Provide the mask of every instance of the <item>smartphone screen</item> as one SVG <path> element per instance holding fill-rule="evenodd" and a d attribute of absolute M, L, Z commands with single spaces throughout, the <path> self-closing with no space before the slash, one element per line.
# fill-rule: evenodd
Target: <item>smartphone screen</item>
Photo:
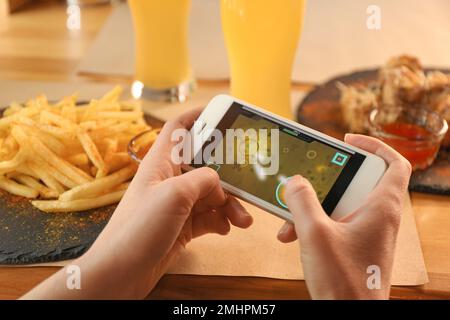
<path fill-rule="evenodd" d="M 222 181 L 227 183 L 276 206 L 283 209 L 288 210 L 284 196 L 285 186 L 290 177 L 299 174 L 306 178 L 311 182 L 326 213 L 331 214 L 366 157 L 361 154 L 334 144 L 310 133 L 294 127 L 235 102 L 216 127 L 222 134 L 220 141 L 211 140 L 202 147 L 202 151 L 210 144 L 214 142 L 214 149 L 210 158 L 202 159 L 201 163 L 193 167 L 208 166 L 217 171 Z M 236 150 L 245 153 L 245 162 L 236 162 L 216 161 L 216 153 L 219 149 L 223 154 L 223 159 L 227 158 L 227 153 L 233 152 L 233 157 L 235 161 Z M 250 129 L 256 131 L 256 135 L 247 135 L 230 139 L 225 139 L 229 130 L 234 133 L 238 130 L 246 132 Z M 271 172 L 267 174 L 270 161 L 278 163 L 275 169 L 270 162 Z"/>

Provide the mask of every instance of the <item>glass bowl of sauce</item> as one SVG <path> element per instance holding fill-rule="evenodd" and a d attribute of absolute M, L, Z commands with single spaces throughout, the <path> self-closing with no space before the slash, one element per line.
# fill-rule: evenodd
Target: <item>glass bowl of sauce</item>
<path fill-rule="evenodd" d="M 142 132 L 137 135 L 130 140 L 128 144 L 127 149 L 128 153 L 133 160 L 139 164 L 140 164 L 147 153 L 153 144 L 156 140 L 162 128 L 158 128 L 156 129 L 150 129 Z"/>
<path fill-rule="evenodd" d="M 402 106 L 384 105 L 371 111 L 369 118 L 370 128 L 370 134 L 375 137 L 383 141 L 395 149 L 411 162 L 413 170 L 424 169 L 431 165 L 435 159 L 441 145 L 442 141 L 448 130 L 448 125 L 446 121 L 440 114 L 422 107 L 414 106 Z"/>

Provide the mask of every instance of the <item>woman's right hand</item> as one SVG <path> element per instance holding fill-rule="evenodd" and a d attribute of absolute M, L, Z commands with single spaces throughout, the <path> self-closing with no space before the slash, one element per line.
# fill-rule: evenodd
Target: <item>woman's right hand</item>
<path fill-rule="evenodd" d="M 306 283 L 311 297 L 317 299 L 389 299 L 391 276 L 397 235 L 401 219 L 403 204 L 411 172 L 411 164 L 397 152 L 377 139 L 360 135 L 348 134 L 345 140 L 350 144 L 377 155 L 384 159 L 389 167 L 377 186 L 359 209 L 338 221 L 332 220 L 323 210 L 314 190 L 307 179 L 297 176 L 289 180 L 285 193 L 287 204 L 294 217 L 295 227 L 291 224 L 285 224 L 278 234 L 279 241 L 290 242 L 299 239 L 301 248 L 301 257 Z M 380 272 L 380 289 L 371 289 L 367 282 L 373 270 Z"/>

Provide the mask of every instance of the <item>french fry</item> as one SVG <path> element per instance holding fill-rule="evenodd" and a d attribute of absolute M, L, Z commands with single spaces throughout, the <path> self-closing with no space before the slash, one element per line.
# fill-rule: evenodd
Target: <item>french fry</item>
<path fill-rule="evenodd" d="M 4 139 L 2 146 L 2 151 L 4 151 L 4 154 L 10 154 L 15 150 L 18 148 L 18 144 L 14 138 L 10 135 Z"/>
<path fill-rule="evenodd" d="M 3 116 L 5 117 L 10 116 L 22 110 L 23 108 L 23 106 L 15 102 L 12 102 L 8 108 L 3 112 Z"/>
<path fill-rule="evenodd" d="M 120 86 L 115 86 L 112 90 L 106 93 L 101 99 L 102 102 L 116 102 L 120 96 L 122 94 L 123 90 Z"/>
<path fill-rule="evenodd" d="M 21 116 L 31 116 L 35 115 L 39 113 L 39 109 L 31 107 L 32 108 L 23 108 L 25 109 L 18 112 L 17 112 L 10 116 L 4 117 L 0 119 L 0 130 L 4 130 L 6 129 L 15 121 Z"/>
<path fill-rule="evenodd" d="M 119 170 L 127 166 L 133 160 L 130 158 L 125 161 L 122 162 L 118 161 L 113 162 L 110 164 L 110 168 L 111 172 L 114 172 Z"/>
<path fill-rule="evenodd" d="M 149 134 L 144 134 L 142 137 L 135 146 L 135 147 L 138 152 L 140 148 L 147 146 L 153 143 L 156 139 L 160 131 L 160 129 L 153 129 L 153 130 L 148 133 Z"/>
<path fill-rule="evenodd" d="M 119 202 L 126 190 L 120 190 L 114 192 L 105 194 L 101 196 L 94 198 L 73 200 L 69 201 L 51 200 L 39 200 L 31 201 L 32 205 L 43 211 L 48 212 L 71 212 L 87 210 L 104 206 Z"/>
<path fill-rule="evenodd" d="M 89 163 L 89 159 L 87 155 L 84 153 L 78 153 L 67 157 L 67 161 L 76 166 L 80 166 L 85 165 Z"/>
<path fill-rule="evenodd" d="M 28 101 L 26 104 L 27 107 L 35 107 L 40 110 L 44 110 L 48 108 L 48 106 L 49 106 L 47 97 L 43 94 L 42 94 L 33 99 Z"/>
<path fill-rule="evenodd" d="M 130 163 L 132 159 L 131 158 L 126 152 L 120 152 L 112 154 L 107 163 L 108 163 L 108 167 L 110 172 L 114 172 L 124 167 Z"/>
<path fill-rule="evenodd" d="M 124 152 L 118 152 L 114 153 L 111 155 L 111 159 L 113 162 L 116 161 L 125 163 L 130 160 L 131 160 L 131 158 L 129 154 L 127 152 L 123 151 Z"/>
<path fill-rule="evenodd" d="M 61 116 L 65 118 L 74 123 L 77 121 L 77 116 L 75 104 L 68 104 L 70 105 L 66 105 L 61 108 Z"/>
<path fill-rule="evenodd" d="M 98 169 L 98 171 L 96 177 L 101 177 L 106 175 L 106 170 L 104 161 L 101 155 L 96 146 L 86 131 L 82 130 L 78 130 L 77 136 L 87 155 L 91 161 Z"/>
<path fill-rule="evenodd" d="M 67 128 L 69 129 L 74 128 L 74 123 L 70 120 L 56 114 L 52 113 L 48 111 L 42 111 L 40 115 L 40 121 L 44 123 L 50 124 L 54 124 L 62 128 Z"/>
<path fill-rule="evenodd" d="M 112 164 L 112 159 L 113 155 L 117 152 L 118 147 L 118 143 L 117 139 L 107 139 L 106 142 L 106 147 L 104 153 L 105 170 L 105 174 L 115 170 L 111 170 Z"/>
<path fill-rule="evenodd" d="M 29 147 L 28 146 L 28 137 L 24 131 L 18 125 L 14 125 L 12 128 L 11 133 L 11 137 L 23 148 Z"/>
<path fill-rule="evenodd" d="M 139 111 L 121 111 L 123 112 L 117 111 L 102 111 L 97 113 L 97 117 L 100 118 L 110 119 L 131 120 L 135 120 L 141 118 L 143 115 L 143 113 Z"/>
<path fill-rule="evenodd" d="M 121 184 L 120 184 L 113 188 L 112 191 L 127 190 L 130 184 L 130 182 L 126 182 Z"/>
<path fill-rule="evenodd" d="M 6 178 L 2 176 L 1 178 L 0 176 L 0 188 L 9 192 L 15 195 L 16 195 L 28 198 L 36 198 L 39 194 L 39 192 L 27 186 L 22 185 L 12 180 Z"/>
<path fill-rule="evenodd" d="M 107 111 L 120 111 L 121 109 L 119 102 L 115 101 L 105 101 L 101 100 L 99 101 L 98 110 Z"/>
<path fill-rule="evenodd" d="M 94 99 L 92 100 L 91 100 L 89 104 L 86 108 L 82 109 L 80 107 L 81 115 L 79 112 L 78 117 L 80 120 L 81 118 L 80 122 L 88 121 L 92 119 L 93 120 L 95 120 L 95 115 L 98 109 L 99 105 L 99 101 Z"/>
<path fill-rule="evenodd" d="M 48 170 L 49 174 L 58 182 L 63 186 L 69 188 L 69 189 L 72 188 L 76 187 L 78 184 L 63 174 L 57 170 L 51 168 L 49 169 Z M 45 166 L 48 164 L 44 163 L 42 164 Z"/>
<path fill-rule="evenodd" d="M 112 125 L 106 128 L 98 128 L 97 130 L 93 130 L 91 134 L 92 139 L 96 141 L 104 139 L 116 134 L 117 134 L 128 129 L 130 125 L 131 124 L 127 122 L 123 122 L 121 123 Z"/>
<path fill-rule="evenodd" d="M 56 191 L 52 190 L 39 182 L 33 177 L 28 175 L 23 174 L 19 174 L 14 177 L 14 179 L 31 188 L 38 191 L 40 195 L 44 198 L 48 199 L 49 198 L 54 198 L 58 197 L 58 193 Z"/>
<path fill-rule="evenodd" d="M 69 130 L 52 125 L 46 124 L 39 124 L 39 128 L 40 130 L 53 136 L 56 138 L 64 140 L 71 139 L 75 139 L 76 134 Z"/>
<path fill-rule="evenodd" d="M 39 180 L 40 178 L 29 166 L 29 164 L 25 163 L 19 166 L 13 171 L 10 172 L 6 175 L 9 177 L 13 177 L 22 174 L 30 176 L 35 178 Z"/>
<path fill-rule="evenodd" d="M 69 96 L 63 98 L 62 100 L 55 104 L 55 107 L 63 109 L 65 106 L 75 107 L 78 96 L 78 94 L 76 93 Z"/>
<path fill-rule="evenodd" d="M 102 178 L 97 179 L 89 183 L 84 184 L 73 188 L 65 192 L 59 196 L 59 200 L 63 201 L 67 201 L 79 199 L 84 198 L 94 197 L 102 193 L 106 190 L 113 188 L 118 185 L 131 178 L 134 174 L 136 170 L 136 165 L 130 165 L 112 174 Z"/>
<path fill-rule="evenodd" d="M 21 148 L 11 160 L 8 160 L 0 162 L 0 174 L 2 174 L 15 170 L 19 166 L 25 161 L 27 156 L 27 151 L 26 153 L 25 149 Z"/>
<path fill-rule="evenodd" d="M 85 130 L 91 130 L 99 127 L 96 121 L 85 121 L 81 123 L 79 123 L 79 125 L 80 127 Z"/>
<path fill-rule="evenodd" d="M 107 139 L 105 139 L 106 145 L 104 158 L 106 162 L 113 154 L 117 152 L 118 147 L 118 143 L 117 139 L 109 138 Z"/>
<path fill-rule="evenodd" d="M 38 176 L 41 181 L 43 181 L 46 186 L 53 190 L 57 192 L 58 195 L 64 192 L 65 190 L 63 186 L 51 175 L 44 169 L 34 162 L 30 162 L 29 164 L 29 168 L 33 171 L 36 176 Z"/>

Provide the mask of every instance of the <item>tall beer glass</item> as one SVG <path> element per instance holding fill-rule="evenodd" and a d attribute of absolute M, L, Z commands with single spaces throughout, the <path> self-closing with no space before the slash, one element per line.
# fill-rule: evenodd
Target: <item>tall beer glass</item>
<path fill-rule="evenodd" d="M 294 58 L 301 31 L 305 6 L 305 0 L 221 0 L 221 9 L 222 23 L 231 71 L 231 94 L 246 101 L 263 107 L 272 112 L 288 118 L 292 118 L 290 102 L 291 77 Z"/>
<path fill-rule="evenodd" d="M 188 97 L 194 85 L 188 50 L 188 23 L 191 1 L 187 0 L 128 0 L 133 20 L 136 46 L 135 44 L 135 81 L 132 88 L 133 96 L 146 98 L 150 100 L 182 101 Z"/>

